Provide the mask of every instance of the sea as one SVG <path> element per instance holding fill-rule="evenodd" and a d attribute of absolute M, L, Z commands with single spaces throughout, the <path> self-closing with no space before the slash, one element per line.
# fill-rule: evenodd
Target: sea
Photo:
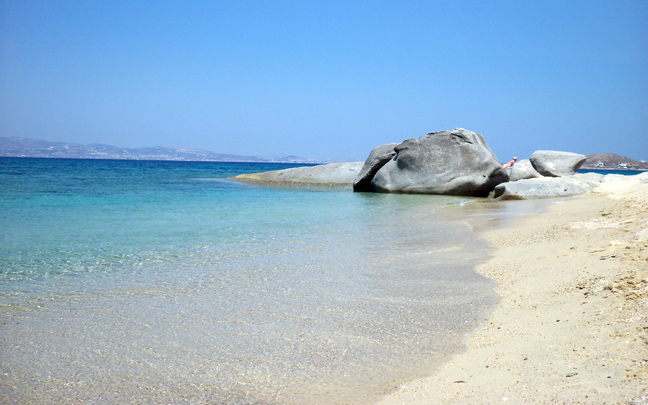
<path fill-rule="evenodd" d="M 431 375 L 438 367 L 464 348 L 467 335 L 486 320 L 497 302 L 494 283 L 476 274 L 475 267 L 488 259 L 491 250 L 478 238 L 479 230 L 502 226 L 544 208 L 547 203 L 495 202 L 464 197 L 357 193 L 347 189 L 298 189 L 265 187 L 232 181 L 235 175 L 294 167 L 290 164 L 0 158 L 0 403 L 88 403 L 371 404 L 409 381 Z"/>
<path fill-rule="evenodd" d="M 606 169 L 579 169 L 577 173 L 596 173 L 604 175 L 610 175 L 608 174 L 628 176 L 637 175 L 646 171 L 642 170 L 630 170 L 624 169 L 626 170 Z"/>

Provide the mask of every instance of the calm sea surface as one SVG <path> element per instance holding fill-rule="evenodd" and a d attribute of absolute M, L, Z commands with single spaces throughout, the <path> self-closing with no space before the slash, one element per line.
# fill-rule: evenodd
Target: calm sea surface
<path fill-rule="evenodd" d="M 0 158 L 0 402 L 5 403 L 307 403 L 368 403 L 393 390 L 402 383 L 431 374 L 438 365 L 463 348 L 466 335 L 485 319 L 496 301 L 493 283 L 475 274 L 472 268 L 487 259 L 486 247 L 474 238 L 473 226 L 512 217 L 503 205 L 453 197 L 354 193 L 348 190 L 286 190 L 247 185 L 227 180 L 233 175 L 291 167 L 280 164 L 79 160 Z"/>
<path fill-rule="evenodd" d="M 645 171 L 633 170 L 615 170 L 593 169 L 580 169 L 579 168 L 578 173 L 596 173 L 604 175 L 613 174 L 628 176 L 630 176 L 640 174 L 644 172 Z"/>

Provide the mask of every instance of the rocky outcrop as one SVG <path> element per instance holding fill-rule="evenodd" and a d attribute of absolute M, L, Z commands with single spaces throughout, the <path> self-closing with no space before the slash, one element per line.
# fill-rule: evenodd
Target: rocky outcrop
<path fill-rule="evenodd" d="M 282 170 L 272 171 L 259 173 L 245 174 L 230 178 L 234 180 L 254 184 L 287 187 L 291 187 L 310 188 L 315 187 L 338 188 L 350 188 L 354 180 L 358 175 L 363 164 L 362 162 L 347 162 L 345 163 L 334 163 L 323 165 L 291 168 Z"/>
<path fill-rule="evenodd" d="M 512 166 L 509 172 L 510 181 L 512 182 L 525 179 L 537 178 L 542 176 L 535 170 L 529 159 L 523 159 L 518 162 Z"/>
<path fill-rule="evenodd" d="M 587 158 L 585 155 L 567 152 L 539 150 L 533 153 L 530 158 L 531 163 L 537 172 L 546 177 L 558 177 L 574 175 Z"/>
<path fill-rule="evenodd" d="M 562 197 L 580 195 L 592 190 L 602 183 L 602 177 L 577 174 L 573 176 L 559 177 L 543 177 L 503 183 L 496 186 L 489 197 L 500 200 L 515 200 L 538 199 Z"/>
<path fill-rule="evenodd" d="M 604 176 L 594 173 L 581 174 L 576 172 L 586 159 L 586 156 L 575 153 L 543 150 L 534 152 L 529 160 L 522 160 L 512 167 L 509 171 L 510 182 L 497 185 L 489 196 L 496 199 L 536 199 L 571 196 L 585 193 L 598 186 L 604 180 Z"/>
<path fill-rule="evenodd" d="M 395 143 L 392 143 L 379 146 L 373 149 L 370 153 L 358 175 L 353 183 L 353 187 L 354 191 L 374 191 L 371 183 L 378 170 L 379 170 L 396 155 L 394 148 L 399 144 Z"/>
<path fill-rule="evenodd" d="M 237 181 L 279 187 L 318 188 L 352 188 L 357 191 L 454 195 L 480 197 L 485 195 L 498 200 L 517 199 L 535 199 L 571 196 L 585 193 L 607 181 L 609 177 L 594 173 L 576 174 L 577 170 L 585 160 L 585 156 L 574 153 L 554 151 L 535 151 L 529 159 L 520 161 L 509 169 L 505 169 L 486 144 L 482 135 L 462 128 L 458 128 L 451 131 L 432 132 L 422 137 L 410 139 L 398 144 L 385 144 L 373 149 L 365 162 L 337 163 L 242 175 L 231 178 Z"/>
<path fill-rule="evenodd" d="M 598 184 L 602 183 L 602 182 L 611 180 L 611 178 L 615 176 L 619 176 L 620 175 L 606 176 L 605 175 L 598 173 L 594 173 L 590 172 L 588 173 L 578 173 L 574 175 L 574 177 L 590 182 Z"/>
<path fill-rule="evenodd" d="M 395 147 L 396 156 L 381 167 L 375 174 L 371 183 L 373 190 L 380 192 L 438 194 L 473 196 L 486 196 L 498 184 L 508 181 L 508 175 L 485 142 L 483 136 L 474 132 L 459 128 L 451 131 L 442 131 L 430 133 L 420 138 L 407 140 Z"/>

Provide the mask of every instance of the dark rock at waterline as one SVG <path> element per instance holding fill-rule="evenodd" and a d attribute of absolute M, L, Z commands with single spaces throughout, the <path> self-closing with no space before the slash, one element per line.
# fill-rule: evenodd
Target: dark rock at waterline
<path fill-rule="evenodd" d="M 394 148 L 400 144 L 394 143 L 379 146 L 373 149 L 370 153 L 358 175 L 354 181 L 353 186 L 354 191 L 374 191 L 371 183 L 376 173 L 380 169 L 396 155 Z"/>
<path fill-rule="evenodd" d="M 576 172 L 585 161 L 587 157 L 584 155 L 568 152 L 541 150 L 533 153 L 530 158 L 531 163 L 537 172 L 544 176 L 551 177 L 558 177 L 574 175 Z"/>
<path fill-rule="evenodd" d="M 430 133 L 420 138 L 409 139 L 395 147 L 396 156 L 381 167 L 375 174 L 371 183 L 374 190 L 380 192 L 438 194 L 470 196 L 486 196 L 498 184 L 508 181 L 509 177 L 496 157 L 486 144 L 482 135 L 465 129 L 458 128 L 451 131 L 442 131 Z"/>

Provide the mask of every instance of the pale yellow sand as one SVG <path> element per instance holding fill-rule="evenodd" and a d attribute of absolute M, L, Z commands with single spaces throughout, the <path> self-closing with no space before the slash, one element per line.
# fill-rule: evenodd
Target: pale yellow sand
<path fill-rule="evenodd" d="M 384 400 L 382 404 L 414 403 L 419 404 L 574 403 L 607 404 L 648 402 L 648 173 L 618 182 L 605 184 L 593 192 L 552 206 L 547 212 L 523 220 L 503 232 L 490 232 L 483 235 L 497 250 L 493 259 L 477 269 L 482 274 L 496 281 L 501 301 L 489 321 L 469 337 L 467 350 L 453 358 L 432 377 L 412 382 Z"/>

